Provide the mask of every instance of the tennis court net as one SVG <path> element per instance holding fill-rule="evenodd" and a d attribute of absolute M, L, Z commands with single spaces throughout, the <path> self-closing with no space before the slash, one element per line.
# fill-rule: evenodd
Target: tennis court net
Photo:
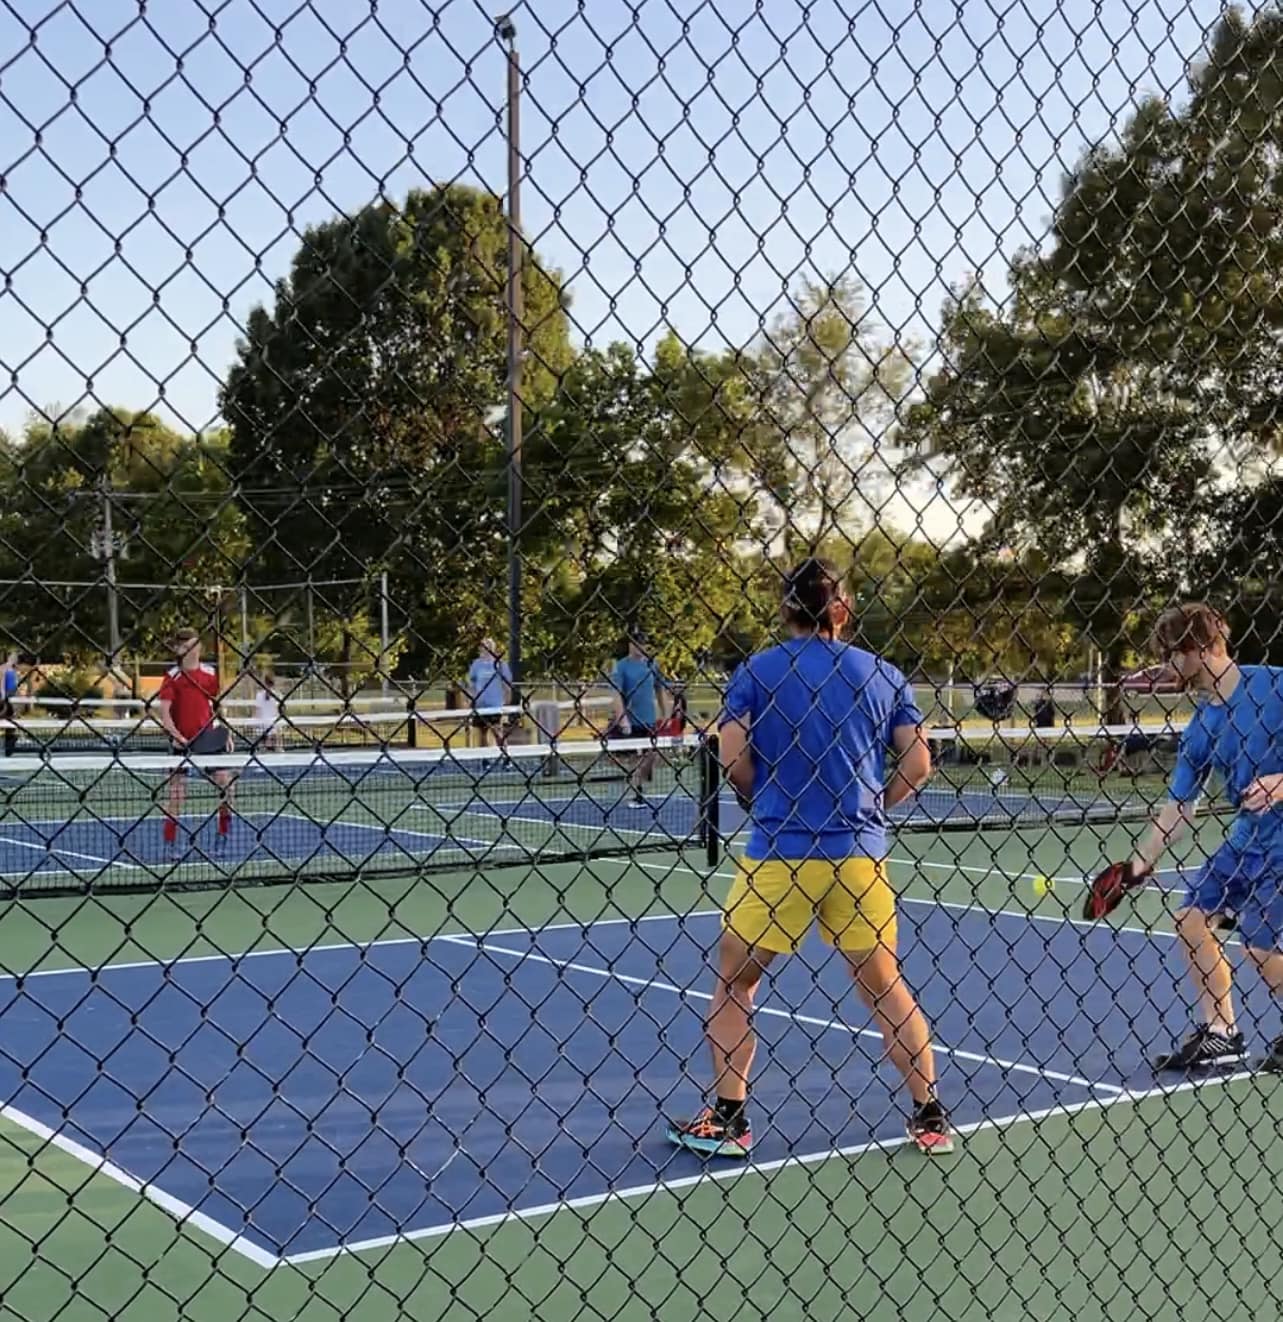
<path fill-rule="evenodd" d="M 925 831 L 1010 829 L 1048 824 L 1105 823 L 1146 818 L 1163 799 L 1184 725 L 1151 724 L 1087 728 L 1034 729 L 1022 727 L 982 729 L 939 728 L 928 731 L 933 770 L 931 780 L 918 794 L 892 808 L 886 816 L 889 826 L 902 831 Z M 714 841 L 728 842 L 745 831 L 745 811 L 730 794 L 715 795 L 711 833 Z M 871 786 L 869 798 L 875 805 L 880 797 Z M 709 854 L 715 858 L 722 852 L 716 842 Z M 1212 799 L 1207 806 L 1216 811 L 1223 805 Z"/>
<path fill-rule="evenodd" d="M 277 753 L 261 751 L 185 758 L 131 753 L 12 757 L 0 761 L 0 883 L 10 895 L 86 889 L 138 889 L 337 879 L 476 866 L 537 863 L 707 844 L 709 759 L 699 736 L 657 740 L 585 741 L 495 749 L 336 749 Z M 170 799 L 176 777 L 184 788 L 180 806 Z M 165 832 L 167 816 L 177 829 Z"/>

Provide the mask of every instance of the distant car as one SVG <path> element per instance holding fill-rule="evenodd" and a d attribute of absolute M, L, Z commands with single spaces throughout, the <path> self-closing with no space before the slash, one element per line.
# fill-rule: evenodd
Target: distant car
<path fill-rule="evenodd" d="M 1154 665 L 1125 676 L 1121 681 L 1121 688 L 1128 692 L 1151 693 L 1179 693 L 1183 687 L 1178 675 L 1171 667 L 1164 665 Z"/>
<path fill-rule="evenodd" d="M 975 687 L 975 707 L 979 714 L 991 720 L 1002 720 L 1010 714 L 1016 698 L 1016 686 L 1011 682 L 1001 679 L 991 679 Z"/>

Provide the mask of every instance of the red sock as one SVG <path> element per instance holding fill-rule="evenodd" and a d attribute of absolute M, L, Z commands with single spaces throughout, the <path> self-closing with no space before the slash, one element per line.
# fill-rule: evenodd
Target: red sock
<path fill-rule="evenodd" d="M 172 844 L 177 842 L 178 826 L 177 822 L 173 817 L 167 816 L 164 821 L 163 828 L 163 837 L 165 842 Z"/>
<path fill-rule="evenodd" d="M 218 810 L 218 831 L 220 835 L 228 835 L 231 823 L 231 806 L 225 803 L 220 803 Z"/>

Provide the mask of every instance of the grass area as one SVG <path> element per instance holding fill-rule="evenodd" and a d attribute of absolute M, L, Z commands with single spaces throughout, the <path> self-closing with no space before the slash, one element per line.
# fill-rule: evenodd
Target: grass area
<path fill-rule="evenodd" d="M 363 1319 L 517 1320 L 590 1316 L 641 1322 L 785 1317 L 1082 1322 L 1124 1317 L 1258 1319 L 1283 1312 L 1277 1248 L 1283 1214 L 1272 1191 L 1283 1174 L 1272 1083 L 1246 1079 L 976 1131 L 950 1163 L 931 1164 L 902 1149 L 702 1183 L 669 1192 L 267 1272 L 175 1223 L 162 1210 L 5 1121 L 0 1134 L 0 1322 L 207 1320 Z M 14 902 L 0 924 L 0 963 L 12 970 L 387 938 L 714 907 L 727 883 L 691 858 L 655 856 L 643 860 L 357 881 L 344 884 Z M 1121 827 L 1106 835 L 1086 828 L 940 836 L 903 834 L 895 844 L 893 874 L 906 895 L 1060 917 L 1081 897 L 1069 884 L 1034 903 L 1030 874 L 1082 875 L 1125 847 L 1129 831 Z M 1169 898 L 1145 891 L 1125 920 L 1167 930 Z"/>

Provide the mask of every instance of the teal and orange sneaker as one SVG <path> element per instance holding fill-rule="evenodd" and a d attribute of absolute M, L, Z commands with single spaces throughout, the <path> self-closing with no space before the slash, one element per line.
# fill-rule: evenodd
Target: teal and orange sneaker
<path fill-rule="evenodd" d="M 702 1155 L 747 1158 L 752 1146 L 751 1126 L 746 1113 L 742 1110 L 731 1120 L 724 1119 L 714 1107 L 707 1107 L 690 1121 L 671 1122 L 665 1134 L 669 1142 Z"/>

